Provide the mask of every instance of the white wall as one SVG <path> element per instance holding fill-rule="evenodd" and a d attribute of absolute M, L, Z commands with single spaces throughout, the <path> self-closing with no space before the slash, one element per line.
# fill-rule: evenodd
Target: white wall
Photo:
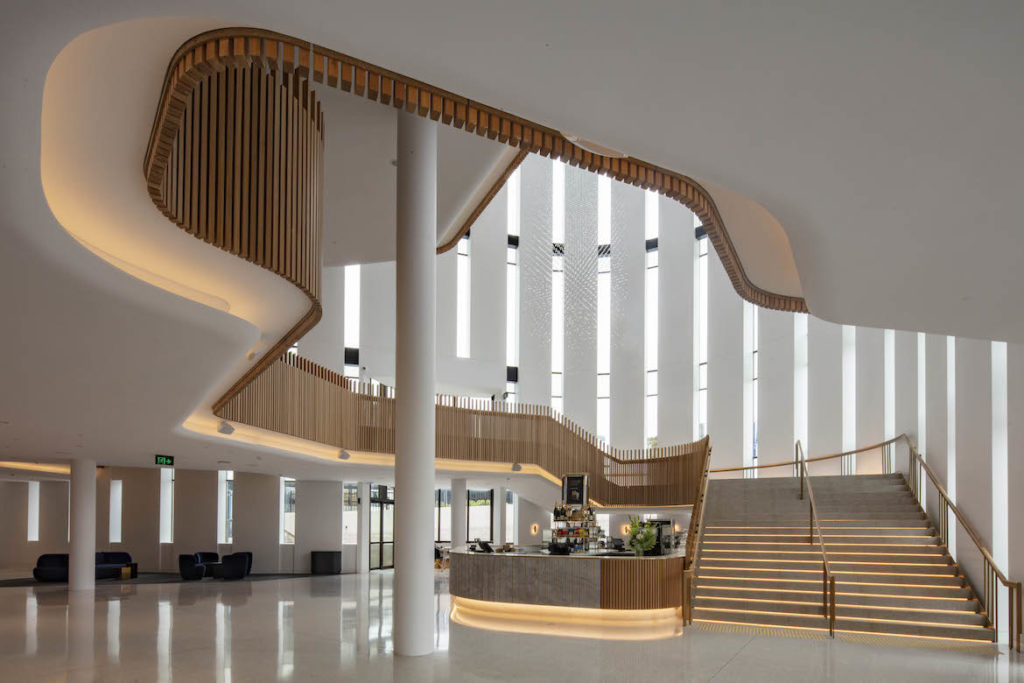
<path fill-rule="evenodd" d="M 926 338 L 926 394 L 925 407 L 927 419 L 926 432 L 927 451 L 926 458 L 929 465 L 941 482 L 947 482 L 947 396 L 946 349 L 947 341 L 945 336 L 928 334 Z M 927 497 L 928 514 L 937 523 L 938 517 L 938 496 L 931 495 Z"/>
<path fill-rule="evenodd" d="M 956 476 L 957 504 L 987 547 L 992 548 L 993 511 L 992 506 L 992 435 L 991 350 L 991 342 L 958 338 L 956 344 Z M 974 585 L 979 587 L 983 586 L 982 559 L 975 546 L 965 534 L 958 534 L 957 559 Z"/>
<path fill-rule="evenodd" d="M 691 213 L 676 201 L 661 197 L 659 201 L 659 325 L 658 360 L 659 388 L 658 439 L 661 445 L 672 445 L 692 441 L 694 436 L 692 432 L 694 391 L 693 382 L 693 272 L 694 236 Z"/>
<path fill-rule="evenodd" d="M 859 448 L 883 441 L 884 432 L 884 330 L 859 326 L 856 330 L 856 446 Z M 857 472 L 882 472 L 881 450 L 870 453 L 858 454 Z"/>
<path fill-rule="evenodd" d="M 1024 430 L 1024 344 L 1008 344 L 1007 354 L 1008 374 L 1008 482 L 1009 494 L 1008 525 L 1009 547 L 1009 578 L 1018 581 L 1024 580 L 1024 492 Z"/>
<path fill-rule="evenodd" d="M 311 569 L 310 551 L 319 550 L 328 551 L 343 550 L 342 543 L 343 483 L 326 481 L 296 481 L 296 535 L 294 572 L 299 573 L 309 573 Z"/>
<path fill-rule="evenodd" d="M 802 445 L 808 458 L 842 451 L 842 326 L 809 316 L 808 321 L 808 443 Z M 839 459 L 810 465 L 812 475 L 828 475 L 841 473 Z"/>
<path fill-rule="evenodd" d="M 519 495 L 518 502 L 517 537 L 520 545 L 540 545 L 543 529 L 550 529 L 550 515 L 551 511 Z M 531 527 L 534 523 L 538 525 L 538 530 L 536 534 L 531 533 Z"/>
<path fill-rule="evenodd" d="M 644 191 L 633 186 L 612 182 L 611 187 L 611 291 L 610 439 L 617 447 L 632 449 L 644 447 L 645 347 L 645 263 Z"/>
<path fill-rule="evenodd" d="M 0 527 L 0 569 L 21 570 L 28 576 L 39 555 L 50 553 L 68 553 L 68 483 L 64 481 L 45 481 L 39 481 L 39 540 L 34 542 L 27 541 L 28 505 L 28 481 L 0 482 L 0 513 L 4 522 Z"/>
<path fill-rule="evenodd" d="M 341 374 L 344 368 L 344 288 L 345 266 L 323 267 L 322 274 L 322 286 L 321 299 L 323 307 L 322 317 L 319 323 L 300 340 L 300 352 L 302 356 Z"/>
<path fill-rule="evenodd" d="M 915 444 L 919 444 L 918 431 L 918 403 L 917 388 L 918 384 L 917 369 L 917 334 L 912 332 L 895 331 L 895 434 L 906 433 Z M 901 456 L 896 465 L 905 471 L 906 465 L 904 456 Z"/>
<path fill-rule="evenodd" d="M 253 573 L 276 573 L 282 571 L 279 543 L 280 483 L 279 476 L 240 472 L 236 472 L 233 491 L 234 523 L 234 550 L 253 552 Z M 287 565 L 290 572 L 290 560 Z"/>
<path fill-rule="evenodd" d="M 713 248 L 709 255 L 708 296 L 708 432 L 713 444 L 712 468 L 743 467 L 743 305 Z M 725 476 L 736 477 L 743 476 L 743 472 L 735 472 Z"/>
<path fill-rule="evenodd" d="M 758 402 L 759 421 L 758 426 L 758 445 L 759 465 L 793 460 L 794 454 L 794 325 L 792 313 L 763 309 L 759 313 L 759 329 L 758 352 L 759 359 Z M 759 471 L 760 477 L 792 476 L 792 467 L 779 467 Z"/>
<path fill-rule="evenodd" d="M 211 551 L 220 552 L 217 541 L 218 471 L 183 470 L 179 469 L 175 473 L 174 542 L 174 564 L 168 569 L 173 570 L 177 568 L 176 559 L 177 555 Z M 236 518 L 244 510 L 239 508 L 236 501 L 234 508 Z"/>
<path fill-rule="evenodd" d="M 567 166 L 565 172 L 565 233 L 565 373 L 564 412 L 591 434 L 596 433 L 596 387 L 597 263 L 597 178 L 593 173 Z"/>
<path fill-rule="evenodd" d="M 520 167 L 520 232 L 519 261 L 520 287 L 519 384 L 518 389 L 520 402 L 549 406 L 551 393 L 551 353 L 552 173 L 550 160 L 530 154 Z"/>

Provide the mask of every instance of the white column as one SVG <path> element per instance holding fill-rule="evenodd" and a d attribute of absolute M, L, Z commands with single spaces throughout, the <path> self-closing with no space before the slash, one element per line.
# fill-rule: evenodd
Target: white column
<path fill-rule="evenodd" d="M 992 446 L 992 362 L 991 341 L 957 338 L 955 349 L 956 392 L 955 405 L 956 502 L 986 547 L 992 548 L 993 511 Z M 971 540 L 957 529 L 961 552 L 956 559 L 967 576 L 980 591 L 984 585 L 982 559 Z"/>
<path fill-rule="evenodd" d="M 520 168 L 520 235 L 519 258 L 520 285 L 519 310 L 520 331 L 519 346 L 519 402 L 549 406 L 551 397 L 552 266 L 552 160 L 530 154 Z"/>
<path fill-rule="evenodd" d="M 644 447 L 645 393 L 645 284 L 646 262 L 645 241 L 644 190 L 618 182 L 611 182 L 611 253 L 610 360 L 610 426 L 611 442 L 618 448 L 634 449 Z"/>
<path fill-rule="evenodd" d="M 357 534 L 357 559 L 356 566 L 358 574 L 369 574 L 370 515 L 370 482 L 358 482 L 358 511 Z"/>
<path fill-rule="evenodd" d="M 1001 567 L 1012 579 L 1024 575 L 1024 509 L 1024 495 L 1019 494 L 1024 488 L 1024 344 L 1010 343 L 1007 349 L 1007 395 L 1008 489 L 1016 494 L 1009 496 L 1007 513 L 1008 523 L 1008 567 Z"/>
<path fill-rule="evenodd" d="M 506 534 L 507 508 L 506 501 L 507 490 L 504 486 L 493 489 L 492 512 L 492 524 L 494 528 L 493 539 L 494 543 L 501 545 L 505 543 L 507 539 Z"/>
<path fill-rule="evenodd" d="M 451 548 L 458 548 L 466 545 L 467 539 L 467 480 L 463 478 L 451 479 Z"/>
<path fill-rule="evenodd" d="M 807 374 L 808 396 L 807 424 L 808 440 L 803 445 L 807 458 L 842 452 L 843 393 L 842 352 L 842 326 L 808 315 L 808 370 Z M 809 465 L 811 475 L 836 475 L 841 473 L 840 458 Z"/>
<path fill-rule="evenodd" d="M 71 538 L 69 564 L 69 590 L 93 590 L 95 586 L 96 518 L 96 465 L 94 460 L 72 460 L 71 469 Z"/>
<path fill-rule="evenodd" d="M 885 436 L 884 412 L 885 372 L 884 364 L 885 330 L 865 327 L 856 327 L 856 447 L 862 447 L 884 440 Z M 856 460 L 857 464 L 856 473 L 881 473 L 882 461 L 880 452 L 860 454 Z"/>
<path fill-rule="evenodd" d="M 597 347 L 597 232 L 598 179 L 595 174 L 573 167 L 565 167 L 565 228 L 564 351 L 564 414 L 591 434 L 596 433 Z"/>
<path fill-rule="evenodd" d="M 437 156 L 437 128 L 434 121 L 402 112 L 398 115 L 396 324 L 396 412 L 394 634 L 395 654 L 413 656 L 432 653 L 434 640 L 433 577 L 433 520 L 435 429 L 435 323 Z"/>
<path fill-rule="evenodd" d="M 895 334 L 895 435 L 906 433 L 916 445 L 920 444 L 918 400 L 918 380 L 917 333 L 898 331 Z M 897 450 L 896 467 L 906 473 L 907 462 L 906 449 L 901 445 Z"/>
<path fill-rule="evenodd" d="M 925 343 L 926 393 L 925 397 L 927 458 L 929 465 L 944 486 L 948 486 L 947 477 L 948 458 L 947 395 L 947 340 L 945 335 L 927 334 Z M 927 511 L 933 523 L 939 525 L 938 496 L 933 493 L 926 497 Z"/>

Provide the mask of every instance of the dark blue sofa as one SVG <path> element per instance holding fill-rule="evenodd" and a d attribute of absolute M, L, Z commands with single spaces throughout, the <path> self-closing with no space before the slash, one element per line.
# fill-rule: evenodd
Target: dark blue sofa
<path fill-rule="evenodd" d="M 95 553 L 95 579 L 102 579 L 120 578 L 122 567 L 131 567 L 133 577 L 137 576 L 137 568 L 129 553 L 117 551 L 109 551 Z M 33 576 L 37 581 L 46 582 L 67 582 L 69 574 L 69 556 L 66 552 L 62 554 L 45 554 L 38 557 L 36 566 L 33 570 Z"/>

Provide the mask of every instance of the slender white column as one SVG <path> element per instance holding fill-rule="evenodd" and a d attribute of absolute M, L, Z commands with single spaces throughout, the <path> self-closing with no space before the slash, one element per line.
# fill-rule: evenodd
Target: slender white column
<path fill-rule="evenodd" d="M 71 509 L 70 513 L 71 533 L 69 568 L 69 590 L 93 590 L 95 586 L 96 518 L 96 465 L 94 460 L 73 460 L 71 466 Z"/>
<path fill-rule="evenodd" d="M 394 641 L 396 655 L 421 656 L 432 652 L 434 640 L 433 571 L 433 514 L 435 434 L 435 329 L 437 153 L 437 129 L 434 121 L 402 112 L 398 116 L 397 152 L 396 367 L 396 407 Z"/>
<path fill-rule="evenodd" d="M 507 507 L 506 502 L 507 488 L 503 487 L 494 488 L 494 497 L 492 501 L 492 507 L 493 541 L 497 544 L 503 544 L 508 540 L 506 536 L 507 522 Z"/>
<path fill-rule="evenodd" d="M 370 515 L 370 482 L 358 482 L 358 510 L 357 533 L 357 574 L 369 574 Z"/>
<path fill-rule="evenodd" d="M 467 541 L 467 480 L 463 478 L 451 479 L 451 540 L 452 548 L 463 547 Z"/>

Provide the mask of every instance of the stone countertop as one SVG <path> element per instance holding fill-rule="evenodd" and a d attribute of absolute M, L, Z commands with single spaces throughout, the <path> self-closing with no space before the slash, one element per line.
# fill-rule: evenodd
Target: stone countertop
<path fill-rule="evenodd" d="M 646 559 L 676 559 L 684 557 L 685 549 L 680 547 L 667 554 L 657 556 L 647 555 L 637 558 L 634 553 L 627 551 L 621 552 L 606 550 L 599 550 L 574 553 L 567 555 L 557 555 L 551 554 L 545 550 L 535 549 L 518 549 L 512 552 L 501 552 L 487 553 L 470 551 L 466 548 L 452 549 L 450 554 L 458 554 L 475 556 L 485 556 L 518 558 L 578 559 L 621 559 L 625 560 Z"/>

